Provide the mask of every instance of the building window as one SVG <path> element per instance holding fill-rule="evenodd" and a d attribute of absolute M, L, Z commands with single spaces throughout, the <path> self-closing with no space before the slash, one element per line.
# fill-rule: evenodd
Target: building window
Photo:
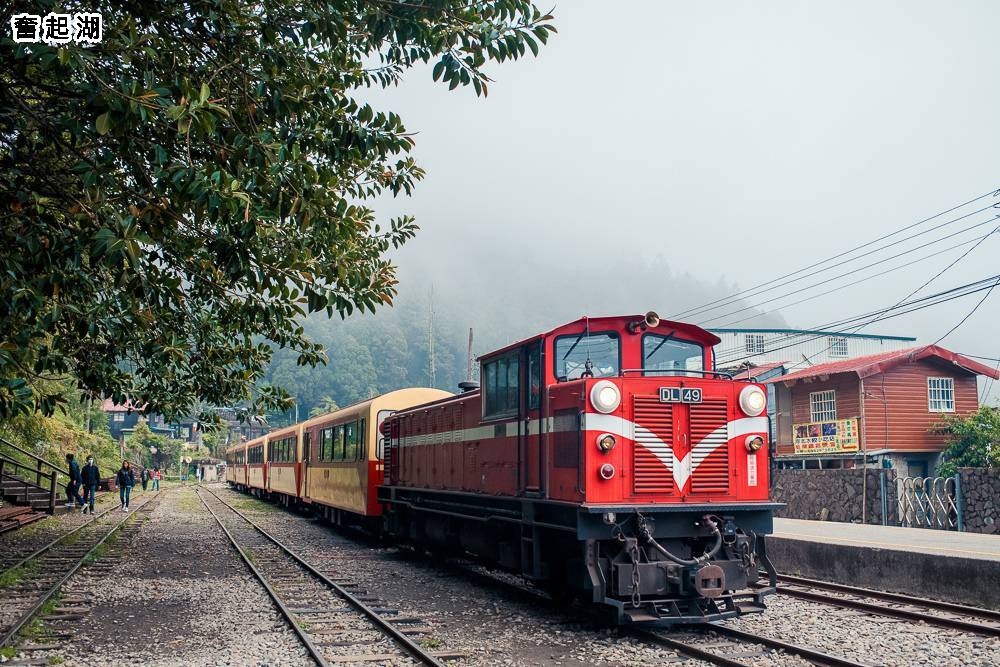
<path fill-rule="evenodd" d="M 125 421 L 125 417 L 124 413 L 114 413 L 113 416 L 113 422 L 123 422 Z"/>
<path fill-rule="evenodd" d="M 953 378 L 938 378 L 932 377 L 928 379 L 928 408 L 930 412 L 954 412 L 955 408 L 954 403 L 954 383 Z"/>
<path fill-rule="evenodd" d="M 764 343 L 765 338 L 764 334 L 745 334 L 745 349 L 747 354 L 761 354 L 765 352 Z"/>
<path fill-rule="evenodd" d="M 810 405 L 811 422 L 819 422 L 832 421 L 837 419 L 835 390 L 826 390 L 828 391 L 815 392 L 809 393 Z"/>
<path fill-rule="evenodd" d="M 848 343 L 847 338 L 841 337 L 831 337 L 829 340 L 829 353 L 831 357 L 848 357 L 849 354 L 848 349 Z"/>

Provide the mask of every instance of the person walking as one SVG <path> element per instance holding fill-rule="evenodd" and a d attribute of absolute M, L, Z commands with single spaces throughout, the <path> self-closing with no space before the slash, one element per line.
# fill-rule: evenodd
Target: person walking
<path fill-rule="evenodd" d="M 144 466 L 141 472 L 141 482 L 142 488 L 144 492 L 147 490 L 147 486 L 150 478 L 150 471 Z"/>
<path fill-rule="evenodd" d="M 88 456 L 86 465 L 81 469 L 81 480 L 84 490 L 84 502 L 82 512 L 85 515 L 88 511 L 88 501 L 89 503 L 89 512 L 93 515 L 96 492 L 100 479 L 100 472 L 94 461 L 94 456 Z"/>
<path fill-rule="evenodd" d="M 123 461 L 121 469 L 117 473 L 116 481 L 119 487 L 121 507 L 121 512 L 127 512 L 129 508 L 130 495 L 132 488 L 135 484 L 135 480 L 130 461 Z"/>
<path fill-rule="evenodd" d="M 80 493 L 81 479 L 81 474 L 79 465 L 73 453 L 66 453 L 66 459 L 69 470 L 69 482 L 66 487 L 67 499 L 66 508 L 83 507 L 84 502 Z"/>
<path fill-rule="evenodd" d="M 159 491 L 159 484 L 161 477 L 161 473 L 158 467 L 154 469 L 152 478 L 153 486 L 152 491 Z"/>

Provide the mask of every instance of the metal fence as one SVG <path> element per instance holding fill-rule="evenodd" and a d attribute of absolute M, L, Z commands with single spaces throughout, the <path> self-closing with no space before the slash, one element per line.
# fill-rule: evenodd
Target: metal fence
<path fill-rule="evenodd" d="M 963 524 L 960 477 L 956 475 L 952 477 L 902 477 L 898 483 L 898 520 L 900 526 L 964 531 Z"/>

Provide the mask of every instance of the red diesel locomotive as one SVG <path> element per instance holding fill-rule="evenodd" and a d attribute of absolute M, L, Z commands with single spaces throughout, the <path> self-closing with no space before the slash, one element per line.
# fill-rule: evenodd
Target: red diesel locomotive
<path fill-rule="evenodd" d="M 386 419 L 385 480 L 378 489 L 386 532 L 395 539 L 443 553 L 470 554 L 526 576 L 557 595 L 573 595 L 610 607 L 618 623 L 699 623 L 764 609 L 763 596 L 774 592 L 775 574 L 766 554 L 764 535 L 772 531 L 772 512 L 781 505 L 768 502 L 768 426 L 765 391 L 758 384 L 736 381 L 714 369 L 713 347 L 720 340 L 697 325 L 660 320 L 654 312 L 644 316 L 584 318 L 480 357 L 482 386 L 465 385 L 465 393 L 398 411 Z M 769 582 L 758 582 L 760 567 L 768 573 Z"/>

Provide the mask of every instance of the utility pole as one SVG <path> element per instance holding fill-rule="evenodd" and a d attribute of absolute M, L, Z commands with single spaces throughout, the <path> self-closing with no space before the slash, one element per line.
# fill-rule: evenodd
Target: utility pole
<path fill-rule="evenodd" d="M 469 328 L 467 355 L 467 366 L 466 381 L 470 382 L 474 379 L 472 378 L 473 356 L 473 328 Z"/>
<path fill-rule="evenodd" d="M 428 328 L 429 364 L 429 387 L 436 387 L 435 347 L 434 342 L 434 333 L 433 284 L 430 289 Z"/>

